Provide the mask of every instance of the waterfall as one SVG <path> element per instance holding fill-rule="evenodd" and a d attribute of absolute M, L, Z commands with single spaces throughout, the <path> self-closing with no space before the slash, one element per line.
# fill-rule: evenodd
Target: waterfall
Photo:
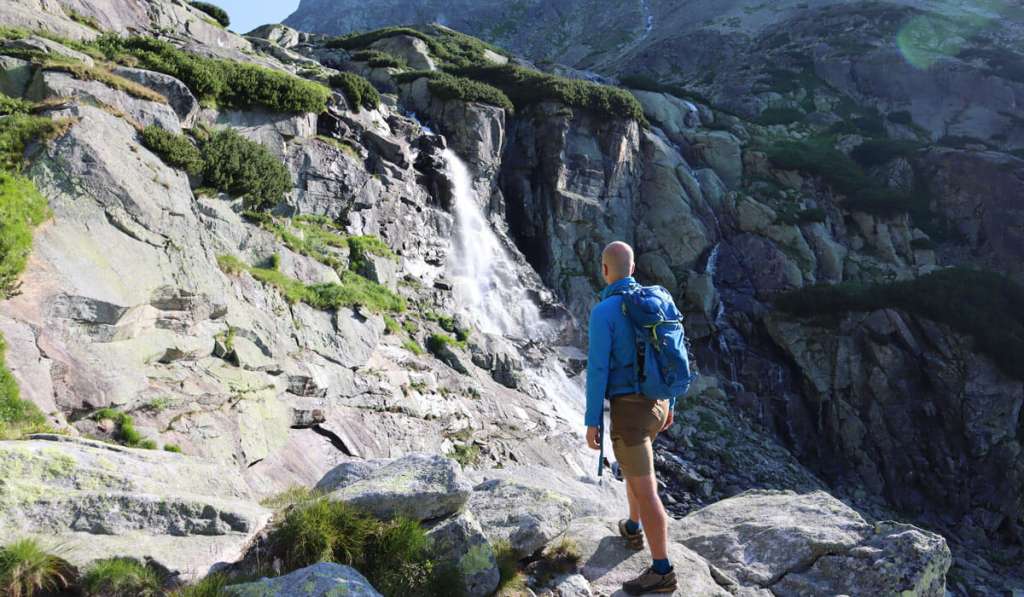
<path fill-rule="evenodd" d="M 449 148 L 443 155 L 452 178 L 454 195 L 453 206 L 456 223 L 452 255 L 448 267 L 458 311 L 466 314 L 480 333 L 502 336 L 518 342 L 521 346 L 531 344 L 546 346 L 552 338 L 550 326 L 543 320 L 518 271 L 527 265 L 517 263 L 485 217 L 473 185 L 472 177 L 465 163 Z M 537 406 L 546 417 L 544 424 L 550 429 L 563 428 L 577 435 L 583 431 L 584 392 L 581 380 L 569 378 L 555 352 L 542 351 L 543 359 L 528 365 L 524 373 L 532 394 L 543 398 Z M 583 457 L 589 457 L 580 442 Z"/>
<path fill-rule="evenodd" d="M 463 161 L 451 150 L 447 149 L 443 152 L 452 178 L 454 195 L 453 205 L 456 221 L 453 259 L 448 267 L 458 308 L 468 315 L 477 329 L 484 333 L 516 338 L 539 339 L 547 327 L 542 321 L 538 307 L 531 299 L 516 270 L 518 266 L 488 222 L 478 202 L 469 170 Z"/>

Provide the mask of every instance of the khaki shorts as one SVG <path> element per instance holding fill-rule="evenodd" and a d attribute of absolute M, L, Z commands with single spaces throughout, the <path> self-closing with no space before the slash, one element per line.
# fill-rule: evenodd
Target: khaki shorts
<path fill-rule="evenodd" d="M 654 474 L 653 450 L 652 443 L 668 419 L 669 409 L 668 400 L 652 400 L 637 394 L 614 397 L 611 401 L 611 420 L 610 435 L 614 454 L 624 477 L 640 477 Z"/>

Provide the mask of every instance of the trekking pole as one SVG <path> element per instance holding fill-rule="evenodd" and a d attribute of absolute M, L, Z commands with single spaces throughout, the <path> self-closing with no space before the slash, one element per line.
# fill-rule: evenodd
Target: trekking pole
<path fill-rule="evenodd" d="M 599 478 L 603 476 L 604 460 L 604 444 L 603 440 L 604 436 L 603 429 L 603 424 L 598 427 L 599 460 L 598 465 L 598 471 L 597 475 Z"/>

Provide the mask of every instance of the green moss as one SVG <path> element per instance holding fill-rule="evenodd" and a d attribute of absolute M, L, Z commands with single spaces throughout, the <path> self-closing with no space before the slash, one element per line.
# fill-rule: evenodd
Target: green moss
<path fill-rule="evenodd" d="M 897 308 L 947 325 L 960 333 L 973 337 L 978 351 L 989 356 L 1006 374 L 1024 380 L 1024 288 L 1002 275 L 960 268 L 952 268 L 935 272 L 912 280 L 874 285 L 847 283 L 834 286 L 806 288 L 781 295 L 775 302 L 780 309 L 799 316 L 817 316 L 842 314 L 852 311 L 870 311 L 886 308 Z"/>
<path fill-rule="evenodd" d="M 163 580 L 157 571 L 134 559 L 121 557 L 99 560 L 91 564 L 82 576 L 80 583 L 83 597 L 158 597 L 162 595 Z"/>
<path fill-rule="evenodd" d="M 221 26 L 225 28 L 230 27 L 230 18 L 227 12 L 218 6 L 210 3 L 198 1 L 193 1 L 189 3 L 195 8 L 203 12 L 211 17 Z"/>
<path fill-rule="evenodd" d="M 379 93 L 368 80 L 354 73 L 342 72 L 330 77 L 329 81 L 330 87 L 340 89 L 354 111 L 359 112 L 362 108 L 373 110 L 379 107 L 381 99 Z"/>

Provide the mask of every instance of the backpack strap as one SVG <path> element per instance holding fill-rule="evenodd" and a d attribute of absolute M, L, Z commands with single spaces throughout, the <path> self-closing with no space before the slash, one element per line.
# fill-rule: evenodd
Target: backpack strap
<path fill-rule="evenodd" d="M 638 335 L 635 338 L 634 364 L 635 394 L 640 395 L 641 383 L 642 385 L 644 377 L 645 355 L 645 348 L 643 338 Z M 630 317 L 626 303 L 626 292 L 623 290 L 611 294 L 610 296 L 622 296 L 621 310 L 624 316 L 632 323 L 632 318 Z M 636 327 L 634 324 L 634 331 Z"/>

